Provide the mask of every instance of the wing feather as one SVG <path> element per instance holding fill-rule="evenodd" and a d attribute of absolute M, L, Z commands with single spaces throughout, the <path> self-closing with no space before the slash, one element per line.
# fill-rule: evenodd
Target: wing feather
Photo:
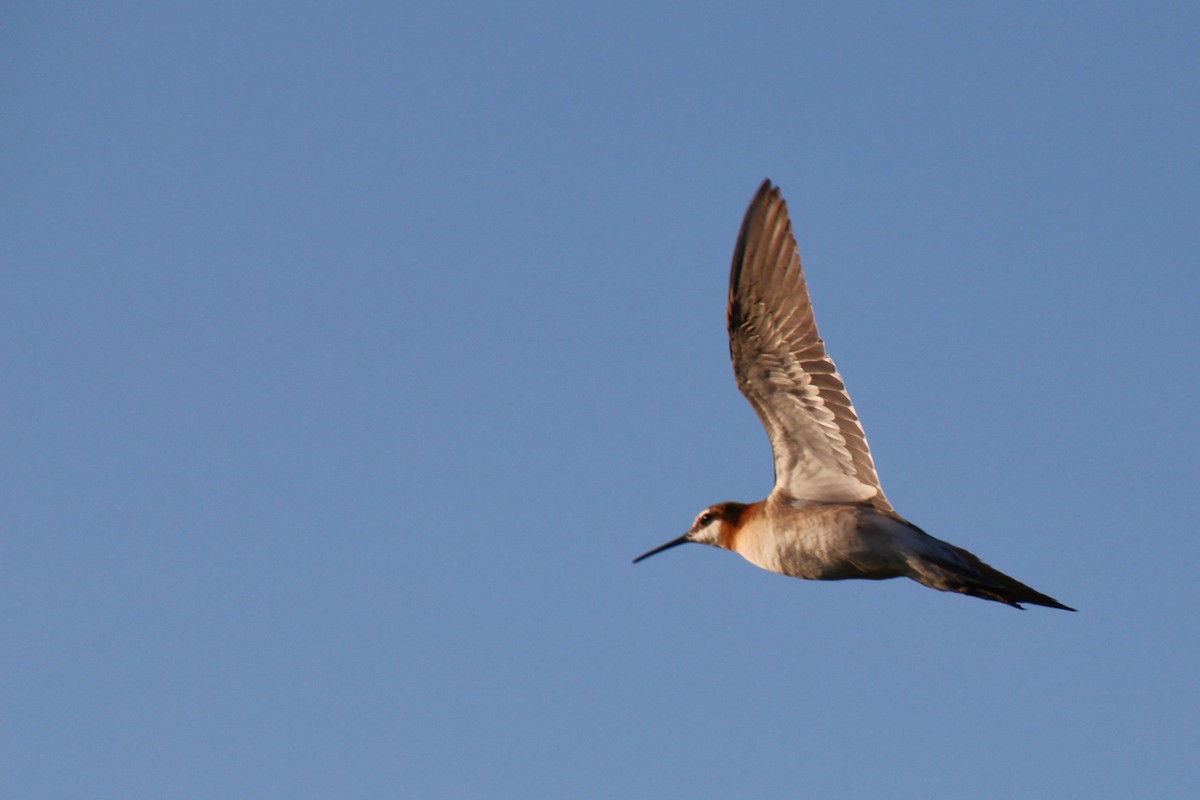
<path fill-rule="evenodd" d="M 770 438 L 775 460 L 775 494 L 788 499 L 830 502 L 868 502 L 885 511 L 893 511 L 880 486 L 865 435 L 844 383 L 819 336 L 785 201 L 768 179 L 760 187 L 745 216 L 733 258 L 727 318 L 732 359 L 738 386 L 758 414 Z"/>

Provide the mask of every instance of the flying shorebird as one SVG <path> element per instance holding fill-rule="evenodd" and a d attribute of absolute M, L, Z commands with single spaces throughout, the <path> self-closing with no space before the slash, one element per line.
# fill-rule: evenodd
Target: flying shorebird
<path fill-rule="evenodd" d="M 786 206 L 778 188 L 764 180 L 746 213 L 733 256 L 727 313 L 731 356 L 738 386 L 760 417 L 771 442 L 775 465 L 775 487 L 766 499 L 755 503 L 723 502 L 701 511 L 686 534 L 638 557 L 634 563 L 689 541 L 732 550 L 763 569 L 799 578 L 819 580 L 910 578 L 933 589 L 957 592 L 1022 608 L 1022 602 L 1071 611 L 1075 610 L 998 571 L 964 549 L 935 538 L 898 515 L 884 495 L 863 430 L 843 382 L 818 332 Z"/>

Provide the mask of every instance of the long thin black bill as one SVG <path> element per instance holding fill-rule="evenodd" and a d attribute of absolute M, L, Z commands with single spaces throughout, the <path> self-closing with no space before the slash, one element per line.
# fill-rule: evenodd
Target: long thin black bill
<path fill-rule="evenodd" d="M 690 542 L 688 537 L 685 533 L 685 535 L 666 543 L 634 559 L 633 562 L 635 564 L 649 557 L 671 548 Z"/>

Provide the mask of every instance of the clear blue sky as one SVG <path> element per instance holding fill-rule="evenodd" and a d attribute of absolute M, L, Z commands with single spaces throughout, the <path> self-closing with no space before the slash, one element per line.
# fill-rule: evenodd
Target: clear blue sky
<path fill-rule="evenodd" d="M 1188 3 L 989 4 L 7 3 L 0 49 L 0 356 L 5 798 L 705 798 L 756 797 L 1191 798 L 1200 782 L 1200 538 L 1195 527 L 1200 337 L 1200 10 Z M 716 549 L 689 546 L 632 567 L 630 558 L 681 533 L 708 503 L 762 498 L 772 483 L 767 439 L 731 379 L 723 319 L 728 263 L 743 210 L 766 175 L 789 199 L 822 330 L 862 416 L 888 496 L 904 516 L 1081 611 L 1015 610 L 902 582 L 811 583 L 771 575 Z"/>

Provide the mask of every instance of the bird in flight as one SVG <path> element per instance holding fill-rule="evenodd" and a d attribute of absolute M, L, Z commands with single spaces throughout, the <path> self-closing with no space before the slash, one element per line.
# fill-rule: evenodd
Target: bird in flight
<path fill-rule="evenodd" d="M 1022 602 L 1071 611 L 1075 610 L 1000 572 L 966 550 L 931 536 L 896 513 L 883 493 L 861 424 L 842 380 L 819 335 L 786 205 L 778 189 L 768 179 L 760 186 L 745 215 L 733 257 L 727 311 L 731 357 L 738 386 L 758 414 L 768 434 L 774 455 L 775 486 L 766 499 L 755 503 L 725 502 L 704 509 L 685 534 L 638 557 L 634 563 L 684 543 L 699 543 L 732 550 L 763 569 L 799 578 L 820 580 L 908 578 L 940 591 L 957 592 L 1022 608 Z"/>

